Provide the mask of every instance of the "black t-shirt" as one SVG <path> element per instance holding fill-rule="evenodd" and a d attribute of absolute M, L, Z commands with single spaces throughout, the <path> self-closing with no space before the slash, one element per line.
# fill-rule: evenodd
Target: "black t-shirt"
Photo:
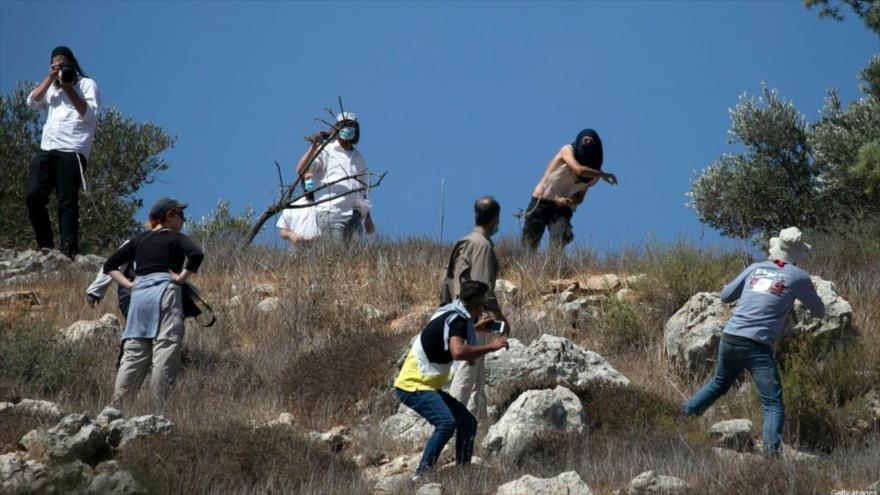
<path fill-rule="evenodd" d="M 160 272 L 172 271 L 178 273 L 184 268 L 192 272 L 197 271 L 204 257 L 203 251 L 187 236 L 179 232 L 164 229 L 157 231 L 148 231 L 136 236 L 124 244 L 105 262 L 103 270 L 107 273 L 118 268 L 124 264 L 134 262 L 136 275 L 140 276 Z"/>
<path fill-rule="evenodd" d="M 450 311 L 428 322 L 428 323 L 421 333 L 420 337 L 422 346 L 429 361 L 433 363 L 444 364 L 448 363 L 452 361 L 452 357 L 449 351 L 444 349 L 443 335 L 444 333 L 444 323 L 449 316 L 454 311 Z M 466 343 L 467 339 L 467 322 L 464 316 L 459 315 L 450 322 L 449 327 L 449 333 L 450 339 L 453 337 L 461 337 Z"/>

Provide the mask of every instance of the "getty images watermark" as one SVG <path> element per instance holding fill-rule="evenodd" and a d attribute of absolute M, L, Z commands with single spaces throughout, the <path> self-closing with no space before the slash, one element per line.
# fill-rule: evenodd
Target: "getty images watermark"
<path fill-rule="evenodd" d="M 830 495 L 878 495 L 878 490 L 850 490 L 844 489 L 842 490 L 832 490 Z"/>

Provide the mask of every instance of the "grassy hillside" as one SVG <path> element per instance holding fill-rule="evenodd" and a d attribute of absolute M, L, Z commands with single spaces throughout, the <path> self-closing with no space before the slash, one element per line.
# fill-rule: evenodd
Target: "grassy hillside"
<path fill-rule="evenodd" d="M 118 460 L 144 484 L 159 493 L 250 493 L 254 492 L 367 493 L 370 488 L 361 475 L 365 466 L 422 449 L 381 437 L 377 427 L 399 405 L 389 390 L 395 363 L 435 302 L 438 277 L 450 247 L 415 240 L 348 248 L 321 246 L 298 254 L 207 244 L 208 257 L 195 281 L 217 313 L 219 323 L 208 329 L 189 324 L 183 370 L 171 399 L 162 412 L 179 426 L 178 436 L 152 439 L 125 451 Z M 530 255 L 502 242 L 499 251 L 503 278 L 519 286 L 518 296 L 502 300 L 516 338 L 528 343 L 545 333 L 563 336 L 588 349 L 596 351 L 633 382 L 632 389 L 582 397 L 591 427 L 587 441 L 552 440 L 520 464 L 447 471 L 439 476 L 448 491 L 491 494 L 498 485 L 526 474 L 549 477 L 570 469 L 577 470 L 596 494 L 610 493 L 649 468 L 687 480 L 700 493 L 730 494 L 755 493 L 829 494 L 834 489 L 863 489 L 880 478 L 880 434 L 859 399 L 865 388 L 880 389 L 880 254 L 818 243 L 806 269 L 834 283 L 853 307 L 860 345 L 838 350 L 820 367 L 807 350 L 787 362 L 783 374 L 787 404 L 786 442 L 822 453 L 819 462 L 765 461 L 758 465 L 720 460 L 712 452 L 707 427 L 723 419 L 750 418 L 760 431 L 760 405 L 750 385 L 721 399 L 702 419 L 683 418 L 678 411 L 685 397 L 701 386 L 703 377 L 684 377 L 662 354 L 663 323 L 696 291 L 716 291 L 751 261 L 742 253 L 705 250 L 685 244 L 654 244 L 607 256 L 580 249 L 566 257 Z M 97 414 L 111 399 L 117 340 L 71 345 L 56 338 L 58 328 L 117 310 L 112 295 L 94 310 L 85 305 L 83 294 L 91 276 L 71 273 L 58 279 L 8 285 L 36 291 L 44 303 L 39 308 L 10 307 L 0 310 L 0 401 L 20 397 L 54 400 L 69 410 Z M 539 300 L 550 280 L 581 274 L 648 274 L 634 286 L 634 301 L 603 303 L 596 315 L 568 322 L 552 312 L 538 324 Z M 307 431 L 324 431 L 339 424 L 353 428 L 353 443 L 338 454 L 308 440 Z M 25 418 L 0 424 L 0 450 L 9 451 L 35 421 Z M 281 308 L 267 315 L 256 308 L 261 298 L 253 289 L 268 282 L 274 286 Z M 156 412 L 146 387 L 125 416 Z M 295 427 L 252 428 L 283 413 L 293 414 Z"/>

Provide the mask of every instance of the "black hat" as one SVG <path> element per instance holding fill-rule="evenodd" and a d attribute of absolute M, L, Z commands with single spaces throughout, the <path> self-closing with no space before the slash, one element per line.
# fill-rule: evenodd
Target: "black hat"
<path fill-rule="evenodd" d="M 149 216 L 155 218 L 161 218 L 166 211 L 173 208 L 185 209 L 188 205 L 187 203 L 182 203 L 172 198 L 164 197 L 155 202 L 150 211 Z"/>

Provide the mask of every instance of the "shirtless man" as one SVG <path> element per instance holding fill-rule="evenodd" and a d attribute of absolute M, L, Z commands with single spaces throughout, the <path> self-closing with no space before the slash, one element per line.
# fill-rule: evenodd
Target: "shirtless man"
<path fill-rule="evenodd" d="M 577 136 L 573 143 L 563 146 L 549 163 L 540 181 L 534 189 L 530 203 L 523 216 L 522 244 L 532 250 L 537 249 L 546 227 L 550 233 L 550 245 L 552 249 L 561 249 L 571 242 L 574 237 L 570 221 L 577 206 L 583 202 L 587 191 L 601 179 L 612 185 L 617 185 L 616 175 L 600 171 L 603 161 L 602 142 L 597 132 L 591 129 L 583 129 Z"/>

